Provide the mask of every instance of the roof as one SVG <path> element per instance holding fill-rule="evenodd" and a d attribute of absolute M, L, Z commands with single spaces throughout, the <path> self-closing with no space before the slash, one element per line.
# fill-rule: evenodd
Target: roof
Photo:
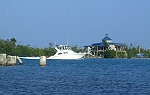
<path fill-rule="evenodd" d="M 101 40 L 113 40 L 107 36 L 106 36 Z"/>
<path fill-rule="evenodd" d="M 114 45 L 120 47 L 118 46 L 123 46 L 123 44 L 117 43 L 113 43 L 111 38 L 108 37 L 108 34 L 105 34 L 105 37 L 101 40 L 103 41 L 99 43 L 95 43 L 91 45 L 83 46 L 86 47 L 98 46 L 103 47 L 108 47 L 108 45 Z"/>
<path fill-rule="evenodd" d="M 109 45 L 122 46 L 123 44 L 118 43 L 114 43 L 112 42 L 107 44 L 103 42 L 99 42 L 101 43 L 95 43 L 91 45 L 83 46 L 86 47 L 90 47 L 94 46 L 107 47 Z"/>

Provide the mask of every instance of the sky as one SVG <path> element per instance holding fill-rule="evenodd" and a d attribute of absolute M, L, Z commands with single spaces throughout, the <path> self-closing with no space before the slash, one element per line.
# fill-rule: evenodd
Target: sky
<path fill-rule="evenodd" d="M 139 45 L 144 48 L 150 48 L 150 0 L 0 0 L 0 39 L 5 39 L 3 40 L 14 38 L 17 40 L 17 44 L 25 45 L 29 45 L 33 47 L 37 47 L 42 48 L 49 47 L 49 43 L 53 43 L 54 45 L 59 44 L 67 44 L 67 38 L 69 45 L 73 46 L 77 45 L 78 47 L 82 47 L 86 45 L 92 45 L 90 44 L 101 42 L 102 38 L 104 38 L 106 33 L 114 42 L 119 43 L 124 43 L 130 45 L 131 43 L 136 46 Z"/>

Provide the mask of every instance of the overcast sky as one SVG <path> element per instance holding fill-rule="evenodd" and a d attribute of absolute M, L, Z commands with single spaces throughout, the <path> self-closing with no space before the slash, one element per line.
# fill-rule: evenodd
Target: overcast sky
<path fill-rule="evenodd" d="M 0 0 L 0 39 L 7 39 L 16 38 L 19 44 L 26 45 L 30 44 L 31 46 L 36 47 L 44 48 L 49 46 L 49 43 L 60 44 L 66 44 L 68 39 L 69 45 L 76 45 L 80 46 L 89 45 L 93 43 L 101 42 L 101 39 L 105 37 L 106 32 L 112 40 L 113 38 L 113 42 L 130 44 L 131 42 L 135 45 L 139 44 L 144 48 L 150 48 L 150 0 Z"/>

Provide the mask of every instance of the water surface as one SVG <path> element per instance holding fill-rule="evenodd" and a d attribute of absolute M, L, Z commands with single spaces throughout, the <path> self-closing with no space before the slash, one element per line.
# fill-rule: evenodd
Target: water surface
<path fill-rule="evenodd" d="M 47 60 L 47 65 L 44 67 L 40 67 L 39 64 L 39 60 L 22 60 L 24 63 L 24 65 L 20 65 L 14 66 L 1 66 L 0 69 L 0 94 L 3 95 L 34 95 L 32 94 L 41 95 L 150 95 L 150 59 L 98 59 L 94 58 L 94 59 L 69 60 Z"/>

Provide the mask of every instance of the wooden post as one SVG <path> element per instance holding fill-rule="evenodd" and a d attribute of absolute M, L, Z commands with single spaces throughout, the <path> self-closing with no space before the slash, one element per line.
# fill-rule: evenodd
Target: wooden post
<path fill-rule="evenodd" d="M 6 54 L 0 54 L 0 65 L 5 66 L 6 66 L 7 61 L 6 56 Z"/>
<path fill-rule="evenodd" d="M 12 66 L 16 65 L 16 56 L 12 56 L 8 55 L 7 58 L 7 64 L 8 66 Z"/>
<path fill-rule="evenodd" d="M 40 66 L 46 66 L 46 57 L 44 56 L 40 56 Z"/>

